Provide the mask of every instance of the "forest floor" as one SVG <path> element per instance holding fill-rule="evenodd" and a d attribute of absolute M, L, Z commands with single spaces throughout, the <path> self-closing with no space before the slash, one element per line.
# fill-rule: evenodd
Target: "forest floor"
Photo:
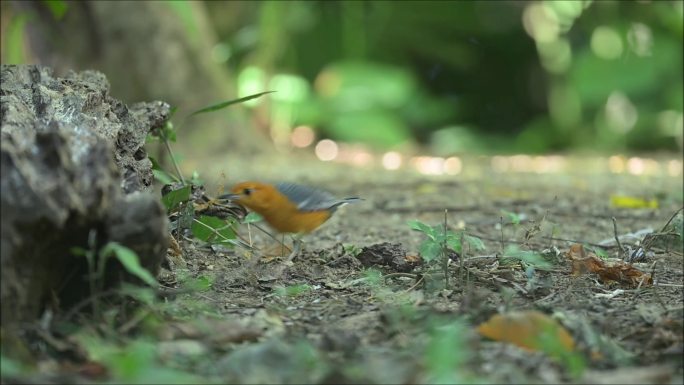
<path fill-rule="evenodd" d="M 680 383 L 684 381 L 683 251 L 681 238 L 665 234 L 643 244 L 647 233 L 660 231 L 683 205 L 681 175 L 639 176 L 592 171 L 580 158 L 565 173 L 551 174 L 492 171 L 486 158 L 459 176 L 430 177 L 408 172 L 367 171 L 339 165 L 277 166 L 268 162 L 250 163 L 243 158 L 204 172 L 202 176 L 228 174 L 231 182 L 247 179 L 288 180 L 321 187 L 340 197 L 359 196 L 366 200 L 343 208 L 320 229 L 304 238 L 304 251 L 288 264 L 280 258 L 279 244 L 252 225 L 241 225 L 239 235 L 259 250 L 229 249 L 187 241 L 181 242 L 182 257 L 172 259 L 160 278 L 169 287 L 192 290 L 150 301 L 145 311 L 116 326 L 116 336 L 109 339 L 83 333 L 73 339 L 83 346 L 98 369 L 79 367 L 80 374 L 95 380 L 150 382 L 306 383 Z M 418 254 L 425 240 L 443 233 L 444 222 L 455 240 L 464 244 L 460 253 L 449 252 L 428 262 Z M 548 325 L 553 325 L 551 338 L 527 348 L 516 346 L 541 335 Z M 619 264 L 620 258 L 631 254 L 642 256 L 629 268 Z M 413 230 L 408 222 L 416 220 L 434 228 L 424 232 Z M 207 186 L 210 194 L 228 181 L 222 176 Z M 668 228 L 683 228 L 681 211 Z M 587 259 L 607 264 L 595 271 Z M 492 317 L 500 313 L 515 326 Z M 569 343 L 560 330 L 566 330 L 572 338 Z M 643 257 L 639 246 L 647 246 Z M 614 238 L 618 235 L 623 253 Z"/>

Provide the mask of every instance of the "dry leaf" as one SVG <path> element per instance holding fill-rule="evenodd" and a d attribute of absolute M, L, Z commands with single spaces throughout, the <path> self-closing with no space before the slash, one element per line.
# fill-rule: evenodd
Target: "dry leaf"
<path fill-rule="evenodd" d="M 623 208 L 636 208 L 634 209 L 643 208 L 658 208 L 658 199 L 646 199 L 639 197 L 614 195 L 610 197 L 612 207 Z"/>
<path fill-rule="evenodd" d="M 544 350 L 545 344 L 542 344 L 542 337 L 546 331 L 555 337 L 558 345 L 568 352 L 574 350 L 574 341 L 568 331 L 552 318 L 538 311 L 517 311 L 492 316 L 488 321 L 479 325 L 477 329 L 480 334 L 491 339 L 511 343 L 528 350 Z"/>
<path fill-rule="evenodd" d="M 581 244 L 573 244 L 569 249 L 566 255 L 572 264 L 572 274 L 576 276 L 589 272 L 596 273 L 602 281 L 614 281 L 636 287 L 640 285 L 652 285 L 653 281 L 651 276 L 637 269 L 630 264 L 620 261 L 610 264 L 602 260 L 592 253 L 587 253 Z"/>

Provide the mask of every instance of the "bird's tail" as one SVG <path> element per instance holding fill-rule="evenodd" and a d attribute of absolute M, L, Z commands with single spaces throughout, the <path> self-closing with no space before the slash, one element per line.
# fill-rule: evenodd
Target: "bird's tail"
<path fill-rule="evenodd" d="M 335 211 L 338 208 L 349 203 L 353 203 L 364 200 L 363 198 L 355 197 L 349 197 L 340 200 L 334 203 L 330 208 L 331 211 Z"/>

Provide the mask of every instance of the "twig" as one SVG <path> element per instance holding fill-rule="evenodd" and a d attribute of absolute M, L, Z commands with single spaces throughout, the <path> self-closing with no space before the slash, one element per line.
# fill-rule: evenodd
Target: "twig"
<path fill-rule="evenodd" d="M 88 305 L 92 302 L 98 300 L 103 297 L 111 296 L 119 293 L 119 291 L 115 289 L 110 289 L 105 291 L 93 294 L 82 300 L 75 305 L 67 312 L 63 318 L 67 320 L 71 319 L 75 314 Z"/>
<path fill-rule="evenodd" d="M 624 259 L 624 251 L 621 244 L 619 240 L 617 229 L 616 218 L 612 217 L 613 226 L 614 230 L 614 236 L 619 250 L 619 254 L 618 255 L 620 259 Z"/>
<path fill-rule="evenodd" d="M 677 214 L 683 210 L 684 210 L 684 205 L 683 207 L 676 211 L 670 218 L 660 231 L 660 233 L 664 232 L 667 227 L 671 222 L 677 215 Z"/>
<path fill-rule="evenodd" d="M 404 291 L 406 292 L 410 291 L 419 285 L 419 284 L 423 282 L 425 277 L 424 275 L 421 275 L 417 282 L 407 289 Z"/>
<path fill-rule="evenodd" d="M 136 326 L 146 318 L 151 312 L 148 308 L 139 312 L 120 327 L 119 326 L 118 333 L 124 334 L 128 332 Z"/>
<path fill-rule="evenodd" d="M 390 278 L 399 277 L 411 278 L 415 280 L 417 277 L 417 275 L 415 274 L 407 273 L 395 272 L 397 273 L 392 273 L 384 275 L 383 278 L 384 279 Z"/>
<path fill-rule="evenodd" d="M 178 175 L 180 179 L 182 184 L 185 185 L 185 181 L 183 176 L 177 163 L 169 143 L 168 144 L 168 140 L 164 134 L 163 130 L 162 128 L 159 132 L 161 138 L 170 156 L 171 160 Z"/>
<path fill-rule="evenodd" d="M 233 244 L 233 245 L 242 247 L 251 251 L 255 249 L 250 245 L 245 243 L 241 240 L 237 240 L 228 238 L 219 232 L 219 230 L 231 226 L 227 225 L 218 229 L 216 229 L 200 221 L 196 218 L 193 218 L 193 221 L 205 227 L 211 231 L 215 235 L 220 238 L 227 243 Z"/>
<path fill-rule="evenodd" d="M 664 232 L 672 221 L 678 214 L 684 210 L 684 205 L 683 207 L 674 212 L 673 214 L 662 228 L 658 233 L 653 233 L 647 234 L 644 238 L 645 241 L 641 244 L 645 254 L 650 249 L 654 239 L 659 235 L 665 235 L 670 233 L 664 233 Z M 648 238 L 646 241 L 646 236 Z"/>

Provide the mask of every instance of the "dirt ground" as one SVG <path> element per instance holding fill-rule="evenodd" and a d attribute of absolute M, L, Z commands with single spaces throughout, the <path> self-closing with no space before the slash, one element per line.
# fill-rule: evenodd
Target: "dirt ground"
<path fill-rule="evenodd" d="M 576 157 L 562 173 L 494 172 L 489 158 L 464 159 L 460 175 L 430 177 L 407 171 L 393 172 L 319 163 L 307 158 L 279 162 L 240 158 L 216 162 L 199 158 L 188 168 L 200 170 L 210 195 L 217 195 L 229 185 L 242 180 L 290 181 L 321 187 L 340 197 L 359 196 L 365 200 L 343 207 L 323 227 L 304 238 L 304 251 L 289 263 L 282 259 L 278 244 L 254 225 L 240 225 L 239 235 L 256 249 L 225 248 L 188 239 L 181 242 L 182 256 L 171 255 L 159 279 L 169 291 L 155 299 L 140 293 L 131 295 L 144 305 L 131 313 L 114 308 L 101 319 L 76 329 L 68 325 L 40 335 L 34 346 L 44 354 L 34 373 L 22 376 L 17 366 L 3 360 L 3 382 L 8 382 L 247 383 L 646 383 L 680 384 L 684 382 L 683 251 L 681 238 L 657 237 L 641 255 L 645 234 L 660 231 L 683 206 L 681 173 L 671 177 L 666 171 L 668 159 L 659 159 L 661 172 L 651 176 L 610 173 L 605 159 Z M 531 310 L 540 311 L 571 335 L 570 347 L 558 355 L 561 338 L 529 350 L 479 333 L 481 325 L 497 314 L 509 315 Z M 484 250 L 469 242 L 461 251 L 430 262 L 422 261 L 418 252 L 427 236 L 407 224 L 414 219 L 431 226 L 443 226 L 446 212 L 447 229 L 481 239 Z M 617 265 L 620 255 L 616 233 L 625 254 L 639 257 L 632 267 L 649 275 L 633 280 L 611 280 L 568 258 L 572 246 L 581 243 L 586 253 L 598 253 L 597 260 Z M 508 334 L 509 340 L 541 328 L 524 317 L 525 325 Z M 682 212 L 672 222 L 681 230 Z M 650 207 L 625 208 L 634 202 Z"/>
<path fill-rule="evenodd" d="M 633 252 L 649 230 L 658 232 L 682 206 L 682 176 L 635 176 L 587 167 L 605 160 L 575 160 L 570 172 L 559 174 L 497 173 L 488 168 L 488 159 L 473 160 L 473 167 L 457 176 L 428 177 L 406 172 L 361 171 L 347 166 L 273 167 L 254 164 L 219 166 L 214 187 L 262 174 L 264 180 L 291 180 L 322 187 L 340 197 L 361 196 L 365 201 L 344 207 L 324 227 L 304 238 L 304 252 L 288 265 L 278 258 L 277 244 L 253 226 L 241 228 L 241 236 L 259 249 L 260 257 L 243 249 L 223 250 L 186 244 L 185 266 L 175 265 L 174 278 L 206 276 L 214 280 L 210 289 L 191 299 L 209 307 L 247 336 L 221 351 L 198 371 L 236 382 L 391 383 L 440 382 L 519 383 L 683 383 L 683 260 L 681 239 L 673 244 L 653 246 L 635 268 L 653 275 L 654 286 L 603 281 L 593 272 L 575 276 L 566 254 L 572 244 L 582 243 L 588 251 L 598 246 L 608 261 L 617 262 L 618 250 L 614 237 L 617 233 L 627 254 Z M 538 310 L 557 319 L 572 335 L 584 368 L 575 377 L 568 365 L 539 351 L 531 351 L 477 335 L 476 326 L 495 314 L 518 310 Z M 450 230 L 466 229 L 469 235 L 480 238 L 487 249 L 478 251 L 467 248 L 461 255 L 452 255 L 448 266 L 449 282 L 446 288 L 440 265 L 416 264 L 418 249 L 425 235 L 408 227 L 409 219 L 437 226 L 446 219 Z M 503 251 L 512 245 L 542 254 L 553 265 L 548 269 L 532 269 L 523 263 L 507 261 Z M 617 208 L 610 200 L 617 195 L 657 200 L 658 208 Z"/>

